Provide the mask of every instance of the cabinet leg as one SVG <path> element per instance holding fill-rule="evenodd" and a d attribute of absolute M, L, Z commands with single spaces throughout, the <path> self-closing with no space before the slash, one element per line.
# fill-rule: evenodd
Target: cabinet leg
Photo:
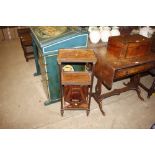
<path fill-rule="evenodd" d="M 38 60 L 39 59 L 38 54 L 38 50 L 34 40 L 32 40 L 33 48 L 34 56 L 35 60 L 36 72 L 35 71 L 34 76 L 37 76 L 41 74 L 40 69 L 39 63 Z"/>
<path fill-rule="evenodd" d="M 60 100 L 60 98 L 53 100 L 55 99 L 48 98 L 44 103 L 45 106 L 49 105 L 53 103 L 59 102 Z"/>

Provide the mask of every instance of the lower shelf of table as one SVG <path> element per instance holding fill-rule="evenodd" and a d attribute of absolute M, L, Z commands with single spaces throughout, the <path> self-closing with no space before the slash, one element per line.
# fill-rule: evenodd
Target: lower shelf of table
<path fill-rule="evenodd" d="M 68 105 L 64 105 L 63 109 L 66 110 L 87 110 L 88 108 L 88 103 L 86 102 L 82 103 L 79 103 L 75 104 L 77 103 L 74 104 L 68 103 Z"/>

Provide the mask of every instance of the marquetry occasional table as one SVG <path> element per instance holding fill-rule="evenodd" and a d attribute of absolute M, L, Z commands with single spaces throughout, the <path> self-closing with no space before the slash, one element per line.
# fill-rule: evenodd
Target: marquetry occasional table
<path fill-rule="evenodd" d="M 92 93 L 93 80 L 94 76 L 93 72 L 94 68 L 94 66 L 97 60 L 93 50 L 91 49 L 60 49 L 58 55 L 57 60 L 59 65 L 60 73 L 60 80 L 61 100 L 61 114 L 63 117 L 64 110 L 86 110 L 87 116 L 89 115 L 90 109 L 90 105 Z M 85 67 L 84 71 L 75 71 L 72 69 L 64 70 L 65 66 L 79 65 L 82 63 Z"/>

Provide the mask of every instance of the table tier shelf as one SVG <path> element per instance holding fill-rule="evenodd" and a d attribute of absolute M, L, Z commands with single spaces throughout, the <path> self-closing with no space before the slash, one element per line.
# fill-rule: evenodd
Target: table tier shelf
<path fill-rule="evenodd" d="M 86 102 L 82 103 L 79 103 L 75 104 L 77 103 L 74 104 L 64 105 L 64 110 L 84 110 L 88 109 L 88 103 Z"/>
<path fill-rule="evenodd" d="M 61 75 L 62 79 L 61 80 L 61 84 L 64 85 L 91 85 L 91 74 L 88 72 L 62 72 Z"/>

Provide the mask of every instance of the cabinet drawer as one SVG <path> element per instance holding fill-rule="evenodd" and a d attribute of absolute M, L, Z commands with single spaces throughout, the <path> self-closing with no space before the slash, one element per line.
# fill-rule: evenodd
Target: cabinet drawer
<path fill-rule="evenodd" d="M 136 66 L 128 68 L 117 70 L 116 71 L 115 75 L 115 79 L 120 78 L 127 77 L 127 76 L 142 72 L 146 71 L 154 67 L 155 67 L 155 64 L 153 63 L 151 64 L 146 64 L 138 66 Z"/>

